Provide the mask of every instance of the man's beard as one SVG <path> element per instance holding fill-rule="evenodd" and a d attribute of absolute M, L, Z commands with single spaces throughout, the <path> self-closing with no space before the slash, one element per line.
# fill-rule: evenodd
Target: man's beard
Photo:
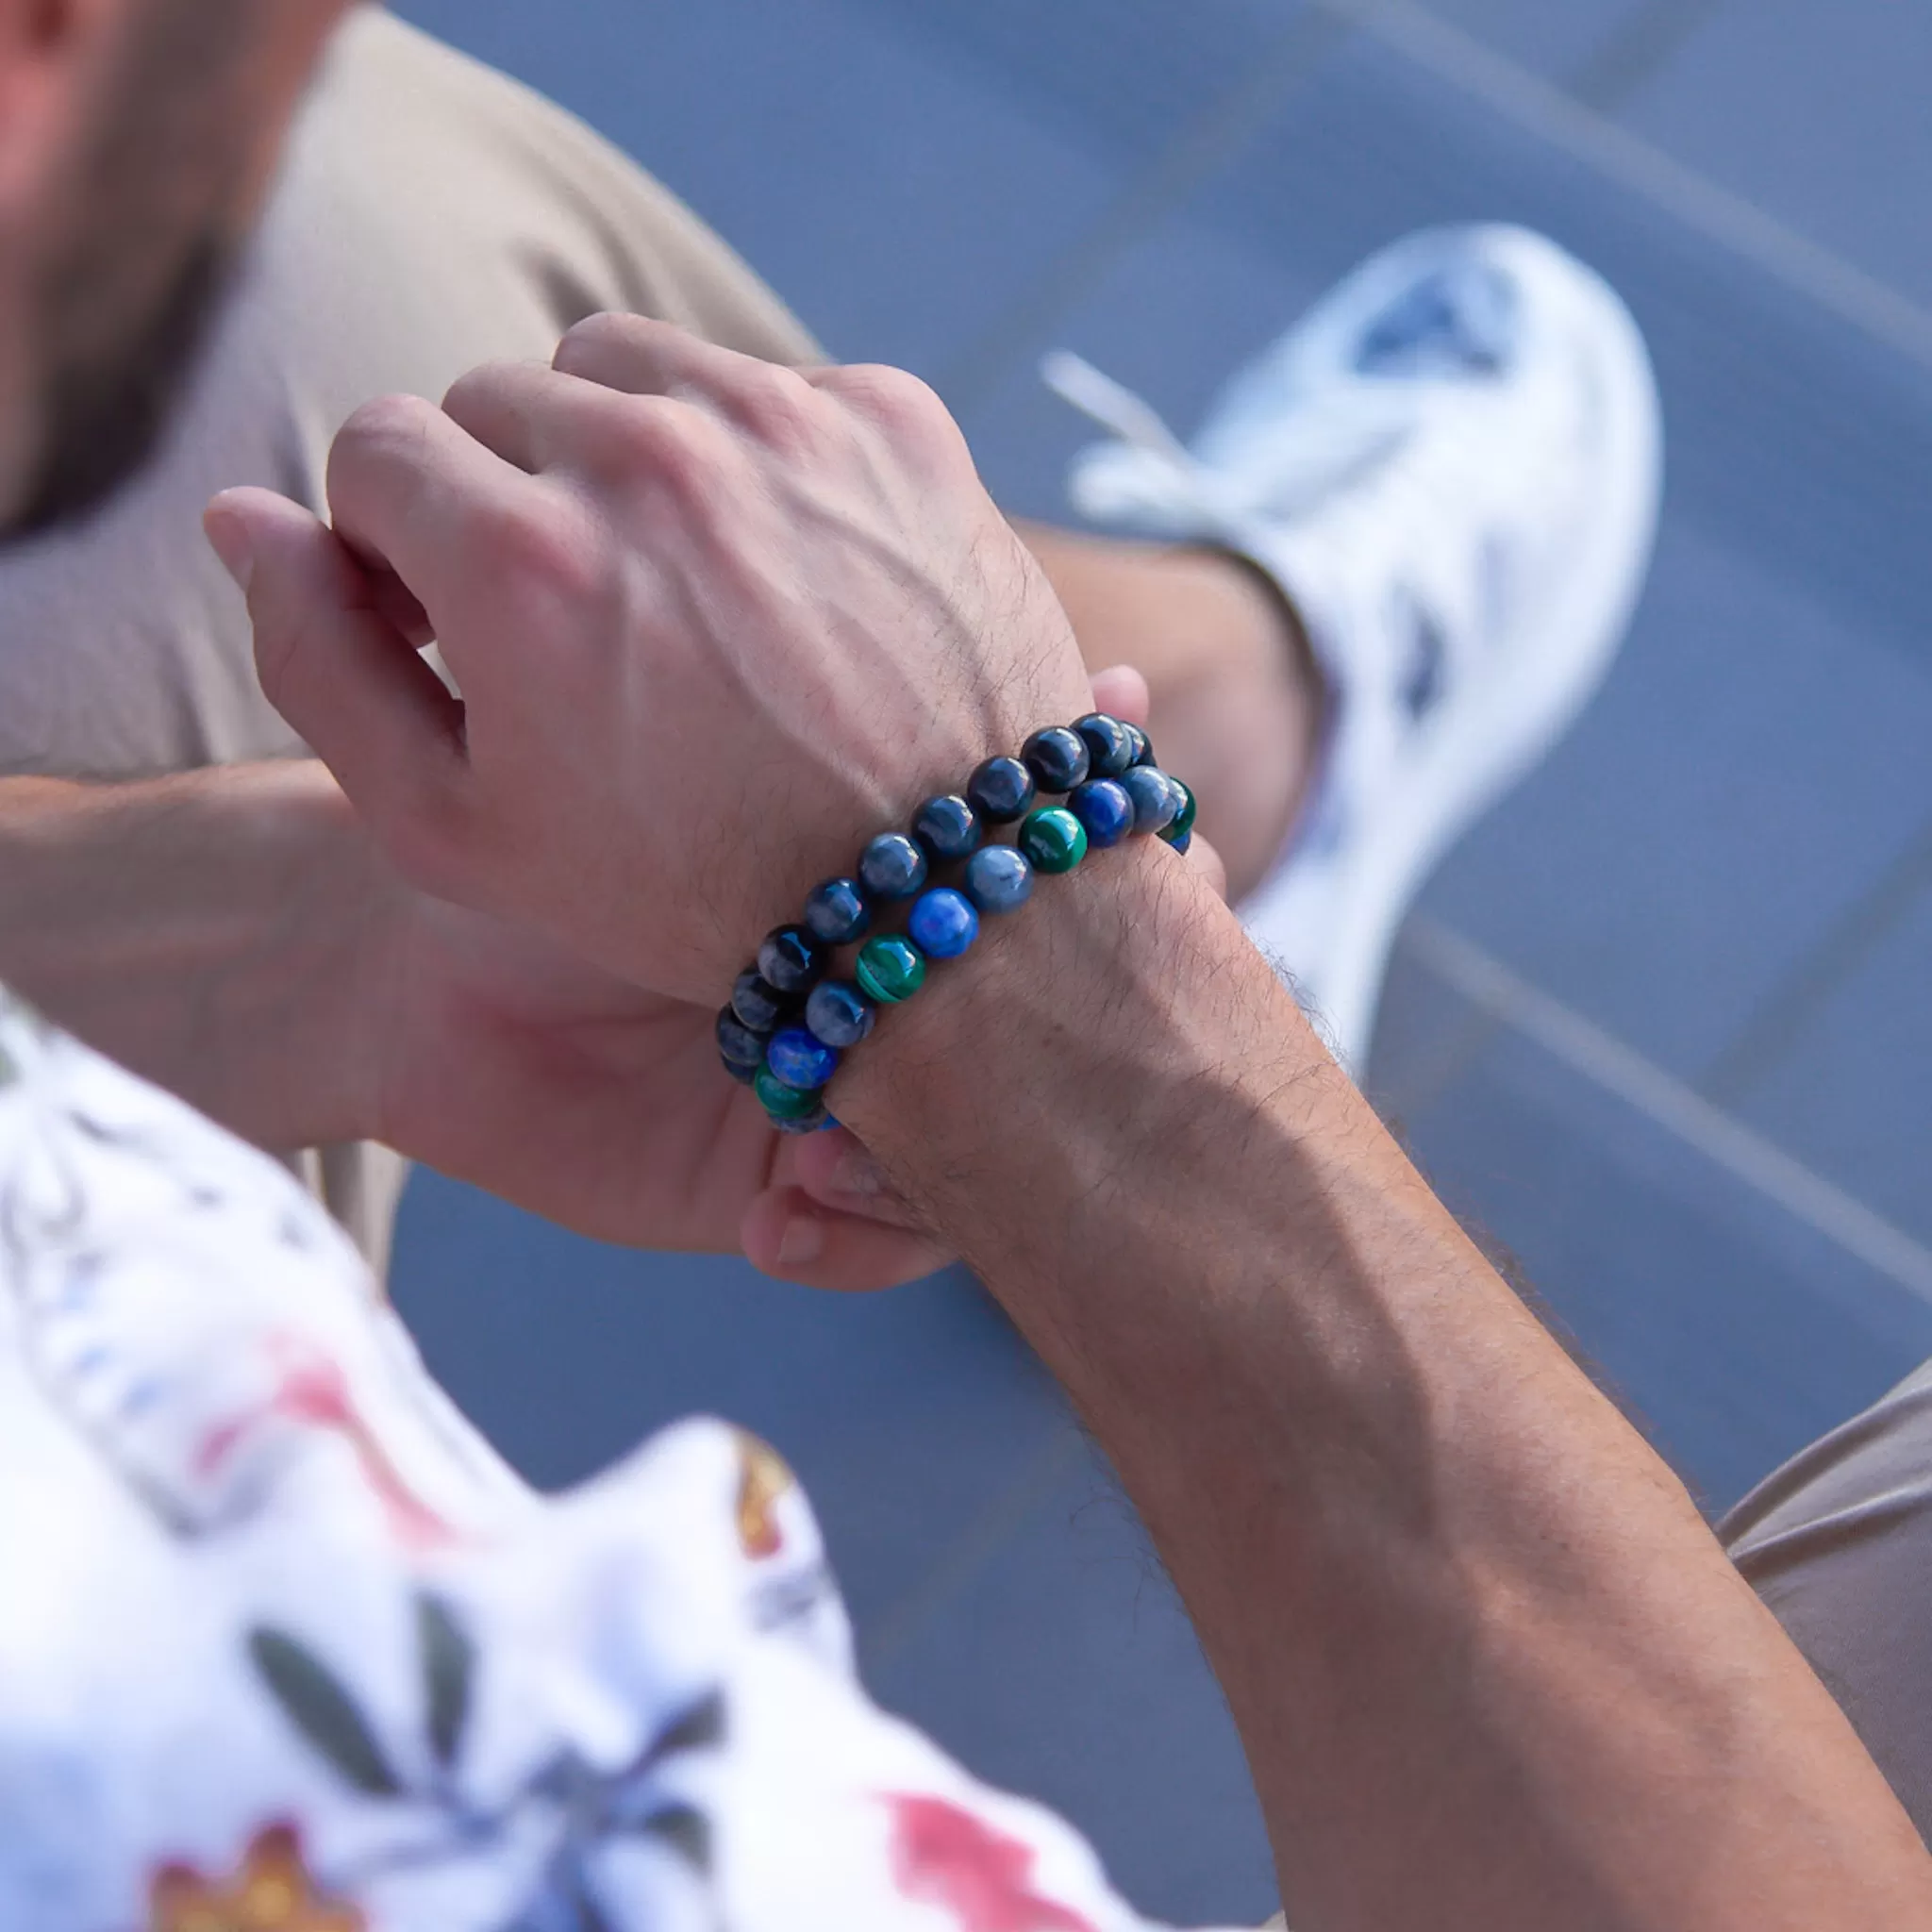
<path fill-rule="evenodd" d="M 248 44 L 248 0 L 148 0 L 100 99 L 63 206 L 55 212 L 38 294 L 40 446 L 7 537 L 30 534 L 76 520 L 96 508 L 153 454 L 210 329 L 237 249 L 230 199 L 250 130 L 246 104 L 236 92 Z"/>
<path fill-rule="evenodd" d="M 14 540 L 84 519 L 143 466 L 158 443 L 195 364 L 230 275 L 231 249 L 210 234 L 194 242 L 160 302 L 125 341 L 102 353 L 62 355 L 58 341 L 52 346 L 56 360 L 42 380 L 43 435 L 41 455 L 17 514 L 3 535 Z"/>

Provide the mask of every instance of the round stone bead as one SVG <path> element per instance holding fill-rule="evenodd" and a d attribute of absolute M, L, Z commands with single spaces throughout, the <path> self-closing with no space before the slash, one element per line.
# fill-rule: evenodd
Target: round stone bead
<path fill-rule="evenodd" d="M 915 945 L 901 936 L 880 936 L 870 941 L 861 948 L 854 974 L 859 989 L 867 997 L 881 1005 L 896 1004 L 910 998 L 924 984 L 926 974 L 926 963 Z"/>
<path fill-rule="evenodd" d="M 786 1085 L 767 1067 L 758 1073 L 752 1084 L 757 1096 L 774 1122 L 799 1121 L 812 1115 L 824 1106 L 820 1093 L 815 1091 L 808 1091 Z"/>
<path fill-rule="evenodd" d="M 843 1051 L 860 1043 L 872 1031 L 876 1020 L 876 1008 L 852 983 L 841 980 L 825 980 L 813 990 L 806 1007 L 806 1023 L 812 1034 L 828 1047 Z"/>
<path fill-rule="evenodd" d="M 767 1047 L 766 1067 L 774 1076 L 787 1087 L 812 1092 L 825 1086 L 837 1070 L 840 1055 L 803 1025 L 787 1025 L 773 1035 Z"/>
<path fill-rule="evenodd" d="M 790 1009 L 790 1002 L 765 980 L 756 969 L 746 969 L 735 982 L 730 1003 L 731 1009 L 739 1021 L 754 1033 L 768 1034 L 775 1028 Z"/>
<path fill-rule="evenodd" d="M 1031 813 L 1020 825 L 1017 847 L 1036 871 L 1053 875 L 1072 871 L 1086 855 L 1089 838 L 1079 820 L 1065 808 L 1046 808 Z"/>
<path fill-rule="evenodd" d="M 758 971 L 767 983 L 783 995 L 792 998 L 806 993 L 823 975 L 825 962 L 823 950 L 804 928 L 792 924 L 773 930 L 760 944 L 758 956 Z"/>
<path fill-rule="evenodd" d="M 1069 797 L 1066 805 L 1084 828 L 1091 847 L 1104 849 L 1119 843 L 1133 828 L 1136 811 L 1132 798 L 1117 780 L 1093 779 L 1077 788 Z"/>
<path fill-rule="evenodd" d="M 741 1021 L 728 1006 L 719 1013 L 716 1024 L 716 1037 L 721 1056 L 728 1070 L 747 1081 L 764 1061 L 766 1036 L 753 1031 Z"/>
<path fill-rule="evenodd" d="M 936 864 L 966 859 L 981 844 L 984 834 L 979 818 L 966 799 L 956 794 L 943 794 L 930 798 L 920 808 L 913 824 L 913 837 Z"/>
<path fill-rule="evenodd" d="M 808 895 L 804 908 L 804 923 L 813 938 L 827 947 L 841 945 L 861 938 L 870 925 L 870 908 L 856 880 L 841 877 L 824 881 Z"/>
<path fill-rule="evenodd" d="M 1073 728 L 1083 740 L 1090 753 L 1091 775 L 1095 778 L 1115 778 L 1131 767 L 1137 752 L 1127 725 L 1108 715 L 1095 712 L 1078 720 Z"/>
<path fill-rule="evenodd" d="M 997 824 L 1012 823 L 1022 818 L 1033 804 L 1037 790 L 1033 775 L 1019 759 L 997 756 L 983 762 L 970 777 L 966 794 L 974 810 L 987 823 Z"/>
<path fill-rule="evenodd" d="M 1173 849 L 1181 854 L 1185 854 L 1191 846 L 1193 832 L 1190 830 L 1169 841 Z"/>
<path fill-rule="evenodd" d="M 1070 793 L 1090 776 L 1090 755 L 1085 741 L 1071 727 L 1052 726 L 1034 733 L 1022 748 L 1021 758 L 1041 791 L 1057 794 Z"/>
<path fill-rule="evenodd" d="M 979 922 L 975 908 L 963 893 L 949 888 L 939 888 L 925 891 L 914 905 L 908 918 L 908 935 L 929 959 L 950 959 L 962 956 L 977 937 Z"/>
<path fill-rule="evenodd" d="M 964 877 L 964 891 L 981 913 L 995 915 L 1012 912 L 1027 902 L 1033 888 L 1033 870 L 1026 858 L 1016 847 L 1001 844 L 985 847 L 969 861 Z"/>
<path fill-rule="evenodd" d="M 813 1134 L 837 1124 L 822 1104 L 805 1114 L 793 1119 L 771 1118 L 770 1123 L 779 1133 L 797 1136 Z"/>
<path fill-rule="evenodd" d="M 1133 765 L 1141 766 L 1155 763 L 1151 744 L 1144 731 L 1139 726 L 1127 722 L 1124 726 L 1134 750 Z"/>
<path fill-rule="evenodd" d="M 1133 767 L 1117 781 L 1132 801 L 1134 811 L 1134 832 L 1139 835 L 1159 832 L 1172 823 L 1179 808 L 1179 798 L 1169 776 L 1155 767 L 1143 764 Z"/>
<path fill-rule="evenodd" d="M 884 833 L 874 839 L 865 848 L 859 863 L 860 879 L 866 891 L 877 898 L 895 900 L 910 897 L 925 883 L 929 864 L 924 852 L 911 839 L 901 833 Z"/>
<path fill-rule="evenodd" d="M 1184 850 L 1193 828 L 1197 812 L 1196 801 L 1190 788 L 1170 774 L 1168 780 L 1177 795 L 1177 809 L 1175 815 L 1159 835 L 1164 841 Z"/>

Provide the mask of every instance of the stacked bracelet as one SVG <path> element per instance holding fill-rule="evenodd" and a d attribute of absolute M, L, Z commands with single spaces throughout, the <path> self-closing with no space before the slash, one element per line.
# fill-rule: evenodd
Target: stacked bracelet
<path fill-rule="evenodd" d="M 1096 712 L 1069 726 L 1037 731 L 1015 758 L 990 758 L 972 775 L 963 793 L 930 797 L 915 813 L 910 833 L 883 833 L 863 848 L 855 876 L 827 879 L 808 895 L 801 923 L 769 933 L 717 1020 L 717 1041 L 726 1072 L 754 1090 L 777 1128 L 798 1134 L 830 1124 L 823 1095 L 843 1054 L 872 1033 L 879 1007 L 903 1003 L 924 986 L 929 963 L 964 955 L 977 937 L 981 916 L 1011 913 L 1031 896 L 1035 875 L 1071 872 L 1090 851 L 1152 833 L 1182 852 L 1191 844 L 1196 807 L 1190 789 L 1158 769 L 1145 735 L 1136 726 Z M 903 933 L 873 933 L 875 911 L 909 902 Z M 850 979 L 827 976 L 835 951 L 858 945 Z M 958 886 L 932 883 L 934 870 L 959 867 Z M 989 828 L 1016 825 L 1013 844 L 989 840 Z M 1039 806 L 1041 794 L 1064 797 L 1063 806 Z"/>

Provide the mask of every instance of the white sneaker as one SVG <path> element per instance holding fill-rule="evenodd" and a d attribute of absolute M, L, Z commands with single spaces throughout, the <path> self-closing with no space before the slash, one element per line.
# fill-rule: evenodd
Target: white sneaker
<path fill-rule="evenodd" d="M 1190 451 L 1137 398 L 1066 351 L 1049 356 L 1042 374 L 1058 392 L 1116 433 L 1074 460 L 1068 488 L 1078 511 L 1115 529 L 1229 547 L 1271 575 L 1300 616 L 1329 690 L 1326 729 L 1297 824 L 1272 875 L 1241 908 L 1252 933 L 1285 966 L 1351 1071 L 1363 1070 L 1389 950 L 1408 904 L 1453 840 L 1542 757 L 1592 696 L 1618 649 L 1648 562 L 1661 485 L 1661 427 L 1651 368 L 1635 321 L 1605 283 L 1545 239 L 1515 227 L 1489 225 L 1420 232 L 1372 258 L 1226 386 Z"/>

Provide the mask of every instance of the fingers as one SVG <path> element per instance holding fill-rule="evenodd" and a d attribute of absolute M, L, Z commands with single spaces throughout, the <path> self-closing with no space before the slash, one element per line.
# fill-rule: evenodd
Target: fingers
<path fill-rule="evenodd" d="M 926 1237 L 823 1208 L 799 1188 L 767 1189 L 747 1209 L 740 1234 L 744 1254 L 761 1272 L 806 1286 L 834 1291 L 864 1292 L 897 1286 L 923 1277 L 948 1264 L 952 1257 Z"/>
<path fill-rule="evenodd" d="M 1151 709 L 1151 693 L 1146 678 L 1140 671 L 1129 665 L 1120 665 L 1102 670 L 1091 675 L 1091 689 L 1094 708 L 1145 730 Z"/>
<path fill-rule="evenodd" d="M 804 429 L 813 403 L 810 385 L 795 371 L 701 341 L 672 325 L 638 316 L 606 314 L 591 317 L 571 328 L 560 342 L 552 365 L 559 375 L 629 395 L 671 398 L 714 410 L 760 437 L 785 436 Z"/>
<path fill-rule="evenodd" d="M 462 708 L 379 608 L 369 577 L 341 541 L 302 507 L 266 490 L 243 489 L 224 492 L 209 504 L 204 523 L 210 541 L 246 595 L 255 635 L 257 663 L 264 693 L 334 774 L 347 794 L 372 817 L 442 820 L 455 808 L 464 770 Z"/>

